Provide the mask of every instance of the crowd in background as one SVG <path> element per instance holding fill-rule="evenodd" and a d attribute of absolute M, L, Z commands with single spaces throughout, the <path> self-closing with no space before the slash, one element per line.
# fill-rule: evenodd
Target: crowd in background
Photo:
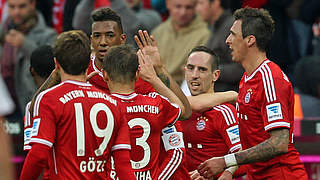
<path fill-rule="evenodd" d="M 139 29 L 146 30 L 155 38 L 162 59 L 169 72 L 188 95 L 182 67 L 185 63 L 190 50 L 196 46 L 205 45 L 215 51 L 220 56 L 220 63 L 221 75 L 215 86 L 216 91 L 238 90 L 238 86 L 243 70 L 241 66 L 232 62 L 229 48 L 225 41 L 234 20 L 232 14 L 236 9 L 247 6 L 257 8 L 264 8 L 268 10 L 275 21 L 275 32 L 269 47 L 268 58 L 278 64 L 291 80 L 300 99 L 301 112 L 295 114 L 299 118 L 320 117 L 320 74 L 320 0 L 314 0 L 190 0 L 44 0 L 0 0 L 0 54 L 1 82 L 0 86 L 7 88 L 14 105 L 0 115 L 5 117 L 5 129 L 13 136 L 15 154 L 23 156 L 23 117 L 25 113 L 25 107 L 32 97 L 39 85 L 33 80 L 30 59 L 32 53 L 37 47 L 45 45 L 52 45 L 57 35 L 62 32 L 74 29 L 84 30 L 90 37 L 91 31 L 91 24 L 90 15 L 93 10 L 102 7 L 110 7 L 121 16 L 124 30 L 127 37 L 127 43 L 136 46 L 134 36 Z M 1 106 L 6 98 L 0 94 Z M 41 68 L 46 65 L 36 65 Z"/>

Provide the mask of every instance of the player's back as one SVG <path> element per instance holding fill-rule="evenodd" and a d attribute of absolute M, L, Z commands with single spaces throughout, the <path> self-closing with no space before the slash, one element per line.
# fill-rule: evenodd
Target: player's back
<path fill-rule="evenodd" d="M 118 108 L 118 102 L 107 95 L 90 84 L 76 81 L 65 81 L 60 84 L 40 94 L 35 103 L 35 111 L 34 128 L 37 132 L 31 132 L 34 134 L 31 141 L 34 143 L 42 143 L 52 147 L 52 160 L 50 163 L 50 177 L 53 179 L 106 179 L 106 174 L 105 164 L 111 155 L 111 150 L 122 149 L 130 149 L 128 127 L 126 131 L 120 126 L 127 123 L 121 117 Z M 118 131 L 121 131 L 123 139 L 119 140 Z"/>
<path fill-rule="evenodd" d="M 136 175 L 137 179 L 156 179 L 159 174 L 159 158 L 162 130 L 166 126 L 175 122 L 180 117 L 181 109 L 176 105 L 171 103 L 165 98 L 156 93 L 151 93 L 148 95 L 142 95 L 134 93 L 128 95 L 112 94 L 112 95 L 117 97 L 121 102 L 121 107 L 127 117 L 131 136 L 131 163 Z"/>

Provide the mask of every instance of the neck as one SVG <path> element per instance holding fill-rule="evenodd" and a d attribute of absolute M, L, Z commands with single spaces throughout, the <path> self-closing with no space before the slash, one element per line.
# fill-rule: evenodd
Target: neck
<path fill-rule="evenodd" d="M 255 51 L 257 52 L 248 52 L 248 54 L 244 61 L 241 63 L 248 76 L 250 76 L 257 67 L 266 59 L 267 59 L 266 54 L 266 52 L 262 52 L 258 50 Z"/>
<path fill-rule="evenodd" d="M 67 74 L 63 72 L 60 71 L 61 79 L 62 82 L 68 80 L 73 80 L 77 81 L 86 82 L 86 75 L 85 73 L 80 75 L 73 75 Z"/>
<path fill-rule="evenodd" d="M 102 61 L 100 61 L 96 56 L 94 61 L 99 70 L 101 71 L 102 68 L 103 70 L 103 65 Z"/>
<path fill-rule="evenodd" d="M 44 83 L 46 79 L 45 79 L 41 77 L 37 77 L 39 78 L 34 78 L 36 84 L 38 88 Z"/>
<path fill-rule="evenodd" d="M 188 24 L 180 25 L 178 24 L 173 21 L 172 20 L 173 29 L 176 31 L 182 30 L 181 29 L 189 26 L 192 22 L 195 18 L 197 16 L 194 16 L 192 20 L 192 21 L 191 20 Z"/>
<path fill-rule="evenodd" d="M 212 17 L 211 20 L 211 24 L 212 26 L 215 25 L 215 24 L 221 16 L 223 14 L 224 10 L 222 8 L 218 8 L 218 9 L 214 11 L 217 11 L 213 13 L 216 14 L 211 16 Z"/>
<path fill-rule="evenodd" d="M 130 94 L 136 91 L 134 91 L 135 87 L 135 83 L 134 81 L 129 83 L 124 83 L 110 82 L 109 80 L 108 85 L 110 92 L 111 93 L 128 94 Z"/>

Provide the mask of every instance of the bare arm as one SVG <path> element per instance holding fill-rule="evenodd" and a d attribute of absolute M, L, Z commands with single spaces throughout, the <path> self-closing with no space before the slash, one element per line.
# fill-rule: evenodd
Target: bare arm
<path fill-rule="evenodd" d="M 184 116 L 185 110 L 184 104 L 181 101 L 160 79 L 156 74 L 155 70 L 154 69 L 149 56 L 145 55 L 142 54 L 141 50 L 139 50 L 137 54 L 138 54 L 139 64 L 140 70 L 139 74 L 141 78 L 151 84 L 154 89 L 160 94 L 166 97 L 173 103 L 178 104 L 181 109 L 181 116 Z"/>
<path fill-rule="evenodd" d="M 1 144 L 0 151 L 0 170 L 1 178 L 9 180 L 13 180 L 13 166 L 11 162 L 11 145 L 10 140 L 8 136 L 4 131 L 3 123 L 4 121 L 4 119 L 1 115 L 0 118 L 0 141 L 2 145 Z"/>
<path fill-rule="evenodd" d="M 270 159 L 274 157 L 288 152 L 289 136 L 289 130 L 284 128 L 282 129 L 277 129 L 270 131 L 270 138 L 259 144 L 246 150 L 235 153 L 235 156 L 238 164 L 245 164 L 263 161 Z"/>
<path fill-rule="evenodd" d="M 250 148 L 233 154 L 229 154 L 223 157 L 214 157 L 210 159 L 206 160 L 206 161 L 199 165 L 198 170 L 201 175 L 208 178 L 213 176 L 221 172 L 226 168 L 231 167 L 238 165 L 247 164 L 251 163 L 264 161 L 273 158 L 277 156 L 288 152 L 289 136 L 289 130 L 284 128 L 280 129 L 277 129 L 270 131 L 270 138 L 259 144 L 255 146 Z"/>
<path fill-rule="evenodd" d="M 172 77 L 167 70 L 160 59 L 160 55 L 158 49 L 156 45 L 155 39 L 151 36 L 149 36 L 148 32 L 139 30 L 138 32 L 139 34 L 140 40 L 137 35 L 136 37 L 135 35 L 135 40 L 139 48 L 142 52 L 144 54 L 149 56 L 152 62 L 152 64 L 157 74 L 157 75 L 166 86 L 171 89 L 172 92 L 179 98 L 183 105 L 185 109 L 185 113 L 181 116 L 180 120 L 184 120 L 189 118 L 192 114 L 192 110 L 189 101 L 180 88 L 180 87 Z"/>
<path fill-rule="evenodd" d="M 233 91 L 227 91 L 225 92 L 207 93 L 198 95 L 196 96 L 189 96 L 187 97 L 190 103 L 192 110 L 198 112 L 203 112 L 209 109 L 214 106 L 224 103 L 228 102 L 234 104 L 236 101 L 238 94 L 237 92 Z"/>
<path fill-rule="evenodd" d="M 43 91 L 56 85 L 60 83 L 61 81 L 60 75 L 57 69 L 54 69 L 50 75 L 47 79 L 36 92 L 33 97 L 31 103 L 29 111 L 30 111 L 31 116 L 33 116 L 33 109 L 36 98 L 38 95 L 39 94 Z"/>

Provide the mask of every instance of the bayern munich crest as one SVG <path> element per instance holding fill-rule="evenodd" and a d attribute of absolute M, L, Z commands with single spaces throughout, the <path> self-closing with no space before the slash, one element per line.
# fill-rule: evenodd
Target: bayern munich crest
<path fill-rule="evenodd" d="M 206 124 L 207 118 L 202 116 L 196 119 L 199 120 L 197 122 L 196 129 L 199 131 L 204 130 L 206 126 Z"/>
<path fill-rule="evenodd" d="M 171 136 L 170 134 L 169 140 L 169 144 L 172 146 L 178 146 L 181 142 L 180 136 L 176 135 L 177 134 L 172 134 Z"/>
<path fill-rule="evenodd" d="M 251 88 L 247 90 L 247 94 L 245 96 L 245 103 L 249 103 L 252 92 L 252 89 Z"/>

